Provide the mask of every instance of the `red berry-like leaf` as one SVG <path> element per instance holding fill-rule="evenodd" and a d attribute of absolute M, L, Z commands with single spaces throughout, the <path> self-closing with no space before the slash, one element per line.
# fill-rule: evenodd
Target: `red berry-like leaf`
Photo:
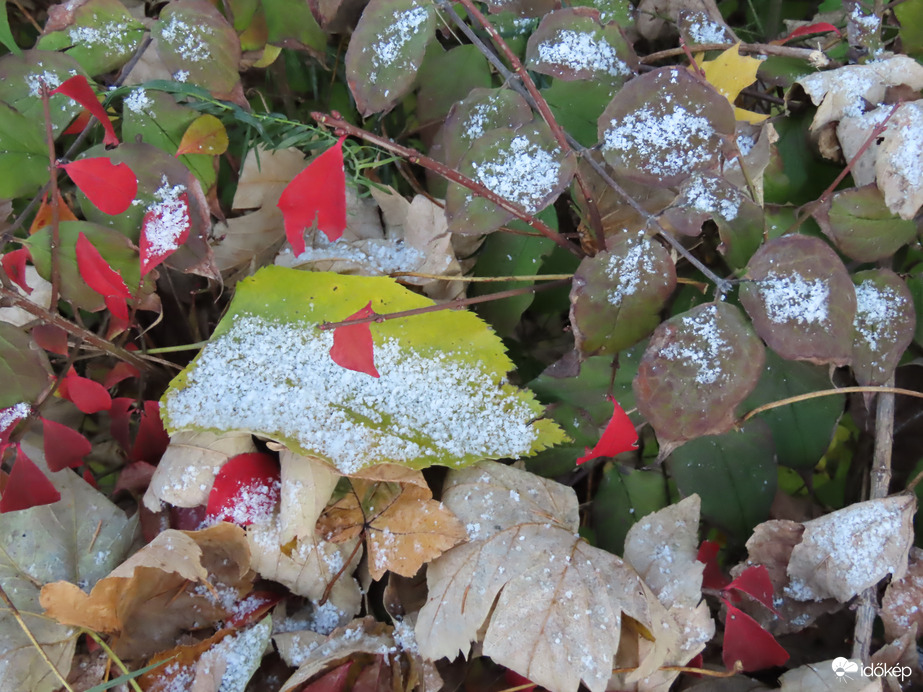
<path fill-rule="evenodd" d="M 269 517 L 280 498 L 280 469 L 274 457 L 261 453 L 249 453 L 234 456 L 223 466 L 216 476 L 209 496 L 206 517 L 214 521 L 227 521 L 243 526 L 262 521 Z"/>
<path fill-rule="evenodd" d="M 119 215 L 130 207 L 138 189 L 138 180 L 131 168 L 124 162 L 115 164 L 107 157 L 83 158 L 61 166 L 76 185 L 99 210 L 108 215 Z"/>
<path fill-rule="evenodd" d="M 751 617 L 725 600 L 727 611 L 724 639 L 723 661 L 728 670 L 732 669 L 736 661 L 741 661 L 744 671 L 754 671 L 782 665 L 789 659 L 789 655 L 781 645 Z"/>
<path fill-rule="evenodd" d="M 61 499 L 61 495 L 44 474 L 26 455 L 17 445 L 17 456 L 7 481 L 3 494 L 0 498 L 0 514 L 53 503 Z"/>
<path fill-rule="evenodd" d="M 717 556 L 721 548 L 717 542 L 705 540 L 700 545 L 696 560 L 705 564 L 703 575 L 702 587 L 709 589 L 722 590 L 726 588 L 729 583 L 728 579 L 721 570 L 717 562 Z"/>
<path fill-rule="evenodd" d="M 146 461 L 155 464 L 163 454 L 169 443 L 169 437 L 162 424 L 159 411 L 159 401 L 145 401 L 143 410 L 140 414 L 138 429 L 129 456 L 130 461 Z"/>
<path fill-rule="evenodd" d="M 90 379 L 79 376 L 72 367 L 66 377 L 61 380 L 58 390 L 61 396 L 75 404 L 83 413 L 89 414 L 109 410 L 112 405 L 112 400 L 107 390 L 100 384 Z"/>
<path fill-rule="evenodd" d="M 20 286 L 27 295 L 31 293 L 33 289 L 27 285 L 25 276 L 26 260 L 30 258 L 29 248 L 24 247 L 19 249 L 5 253 L 0 259 L 0 263 L 9 278 L 16 284 Z"/>
<path fill-rule="evenodd" d="M 116 135 L 112 124 L 85 76 L 77 75 L 67 80 L 50 92 L 50 94 L 63 93 L 79 103 L 101 122 L 105 132 L 104 139 L 104 145 L 118 145 L 119 141 Z"/>
<path fill-rule="evenodd" d="M 168 197 L 151 208 L 144 216 L 140 241 L 141 275 L 145 276 L 183 245 L 189 237 L 191 225 L 187 192 Z"/>
<path fill-rule="evenodd" d="M 342 235 L 346 227 L 346 213 L 345 172 L 343 156 L 343 143 L 346 137 L 341 137 L 335 145 L 320 155 L 290 182 L 281 195 L 277 204 L 283 216 L 286 235 L 296 257 L 305 251 L 304 231 L 317 223 L 317 228 L 325 233 L 330 241 L 335 241 Z"/>
<path fill-rule="evenodd" d="M 608 399 L 613 403 L 614 409 L 613 414 L 599 441 L 591 450 L 587 447 L 585 455 L 578 458 L 576 462 L 578 465 L 595 458 L 602 457 L 613 457 L 620 453 L 637 449 L 638 436 L 630 419 L 615 399 L 611 395 Z"/>
<path fill-rule="evenodd" d="M 334 328 L 333 345 L 330 351 L 330 355 L 334 362 L 344 368 L 365 373 L 377 378 L 380 376 L 374 364 L 374 347 L 369 323 L 356 324 Z M 375 314 L 370 304 L 345 319 L 349 320 L 369 317 Z"/>
<path fill-rule="evenodd" d="M 59 471 L 78 466 L 82 463 L 83 459 L 92 449 L 91 443 L 80 433 L 60 423 L 42 418 L 43 428 L 44 453 L 49 469 L 53 471 Z"/>
<path fill-rule="evenodd" d="M 773 605 L 773 586 L 767 568 L 763 565 L 755 565 L 746 569 L 736 578 L 727 585 L 727 590 L 734 589 L 749 594 L 775 613 L 777 612 Z"/>
<path fill-rule="evenodd" d="M 54 325 L 46 324 L 34 326 L 30 333 L 35 342 L 42 348 L 53 353 L 65 356 L 68 355 L 68 339 L 67 332 L 61 328 Z"/>

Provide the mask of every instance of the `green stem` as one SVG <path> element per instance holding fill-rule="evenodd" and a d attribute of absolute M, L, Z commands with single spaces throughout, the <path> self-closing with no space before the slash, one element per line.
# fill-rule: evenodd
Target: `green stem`
<path fill-rule="evenodd" d="M 104 651 L 107 655 L 125 675 L 131 675 L 131 671 L 127 667 L 103 639 L 95 632 L 82 627 L 82 632 L 94 640 Z M 127 681 L 135 692 L 143 692 L 136 679 L 132 678 Z"/>

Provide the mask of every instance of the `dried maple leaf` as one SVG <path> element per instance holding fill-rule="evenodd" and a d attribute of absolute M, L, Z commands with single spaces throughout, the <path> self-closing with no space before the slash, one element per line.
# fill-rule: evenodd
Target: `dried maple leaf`
<path fill-rule="evenodd" d="M 678 645 L 679 631 L 661 603 L 633 569 L 616 556 L 591 546 L 578 536 L 578 504 L 573 489 L 495 462 L 482 462 L 464 470 L 450 472 L 443 501 L 465 524 L 471 542 L 455 547 L 430 564 L 427 571 L 429 599 L 419 613 L 415 633 L 422 655 L 431 659 L 466 654 L 483 631 L 483 654 L 540 685 L 557 690 L 577 690 L 581 680 L 594 692 L 605 690 L 620 643 L 634 647 L 633 635 L 653 640 L 654 647 L 645 653 L 628 682 L 648 677 Z M 623 636 L 624 615 L 633 620 L 636 634 Z"/>
<path fill-rule="evenodd" d="M 363 534 L 368 553 L 369 570 L 373 578 L 379 580 L 388 570 L 410 578 L 424 565 L 466 538 L 465 529 L 456 517 L 441 503 L 434 500 L 429 489 L 414 485 L 352 480 L 350 493 L 326 510 L 319 524 L 320 531 L 328 540 L 341 541 Z"/>

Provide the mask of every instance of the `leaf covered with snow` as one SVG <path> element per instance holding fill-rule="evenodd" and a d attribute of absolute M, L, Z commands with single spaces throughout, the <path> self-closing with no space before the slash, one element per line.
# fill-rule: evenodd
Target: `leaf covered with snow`
<path fill-rule="evenodd" d="M 669 253 L 661 244 L 647 237 L 644 232 L 634 233 L 626 231 L 608 238 L 608 250 L 583 259 L 574 276 L 571 291 L 571 320 L 577 349 L 586 357 L 603 353 L 617 353 L 632 345 L 651 332 L 660 320 L 660 312 L 676 286 L 676 270 Z"/>
<path fill-rule="evenodd" d="M 647 184 L 666 187 L 674 185 L 690 175 L 717 168 L 728 143 L 735 133 L 734 112 L 727 99 L 716 90 L 683 68 L 661 68 L 635 78 L 620 89 L 598 120 L 598 133 L 604 158 L 615 171 Z"/>
<path fill-rule="evenodd" d="M 349 43 L 345 58 L 346 76 L 359 111 L 366 115 L 389 110 L 413 87 L 428 44 L 434 38 L 436 29 L 435 9 L 432 5 L 415 0 L 371 0 L 364 10 Z"/>
<path fill-rule="evenodd" d="M 751 280 L 741 284 L 740 301 L 750 316 L 757 332 L 771 348 L 785 358 L 822 363 L 846 364 L 850 359 L 856 300 L 851 278 L 839 257 L 825 242 L 817 238 L 799 235 L 788 235 L 766 242 L 749 262 L 747 276 Z"/>
<path fill-rule="evenodd" d="M 498 338 L 472 313 L 440 311 L 371 325 L 379 379 L 338 366 L 328 355 L 333 342 L 333 331 L 318 329 L 320 323 L 345 319 L 370 301 L 376 314 L 429 306 L 433 303 L 384 278 L 347 276 L 269 267 L 239 284 L 234 301 L 206 347 L 172 383 L 163 400 L 162 413 L 167 430 L 249 431 L 281 442 L 295 452 L 323 458 L 344 474 L 380 463 L 396 463 L 419 469 L 435 464 L 461 467 L 481 459 L 528 455 L 565 439 L 559 427 L 542 417 L 542 408 L 530 394 L 505 382 L 511 365 Z M 433 415 L 433 402 L 439 402 L 438 415 Z"/>
<path fill-rule="evenodd" d="M 860 272 L 853 276 L 857 301 L 857 310 L 854 322 L 855 330 L 852 351 L 852 368 L 860 385 L 883 385 L 888 381 L 913 338 L 916 324 L 916 315 L 912 296 L 903 279 L 887 268 Z"/>
<path fill-rule="evenodd" d="M 703 304 L 663 322 L 653 333 L 633 384 L 639 410 L 653 427 L 663 450 L 667 450 L 678 443 L 705 435 L 715 435 L 731 429 L 735 419 L 735 408 L 754 388 L 762 371 L 765 357 L 763 345 L 738 308 L 723 302 Z"/>

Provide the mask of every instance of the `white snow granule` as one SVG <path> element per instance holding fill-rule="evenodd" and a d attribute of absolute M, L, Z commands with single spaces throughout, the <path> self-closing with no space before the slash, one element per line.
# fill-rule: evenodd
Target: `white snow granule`
<path fill-rule="evenodd" d="M 588 70 L 595 73 L 603 73 L 613 76 L 626 76 L 632 73 L 630 67 L 617 56 L 615 48 L 603 38 L 598 38 L 589 33 L 570 30 L 557 31 L 553 38 L 540 43 L 536 49 L 540 61 L 569 68 L 575 71 Z"/>
<path fill-rule="evenodd" d="M 808 280 L 797 274 L 782 276 L 769 274 L 766 278 L 757 282 L 759 294 L 768 317 L 773 322 L 779 324 L 789 322 L 794 322 L 803 325 L 824 323 L 828 319 L 829 303 L 829 288 L 826 282 L 820 278 Z"/>
<path fill-rule="evenodd" d="M 690 333 L 696 344 L 685 344 L 674 341 L 660 351 L 659 356 L 668 360 L 677 361 L 694 366 L 697 370 L 695 380 L 701 384 L 714 384 L 722 374 L 719 357 L 728 345 L 717 328 L 717 307 L 712 305 L 693 315 L 686 316 L 681 319 L 681 325 Z M 688 341 L 690 338 L 681 333 L 680 338 Z"/>
<path fill-rule="evenodd" d="M 525 136 L 520 135 L 513 138 L 508 147 L 501 148 L 494 161 L 474 162 L 475 179 L 497 195 L 521 207 L 528 213 L 533 213 L 542 208 L 542 203 L 556 189 L 560 164 L 551 153 Z"/>

